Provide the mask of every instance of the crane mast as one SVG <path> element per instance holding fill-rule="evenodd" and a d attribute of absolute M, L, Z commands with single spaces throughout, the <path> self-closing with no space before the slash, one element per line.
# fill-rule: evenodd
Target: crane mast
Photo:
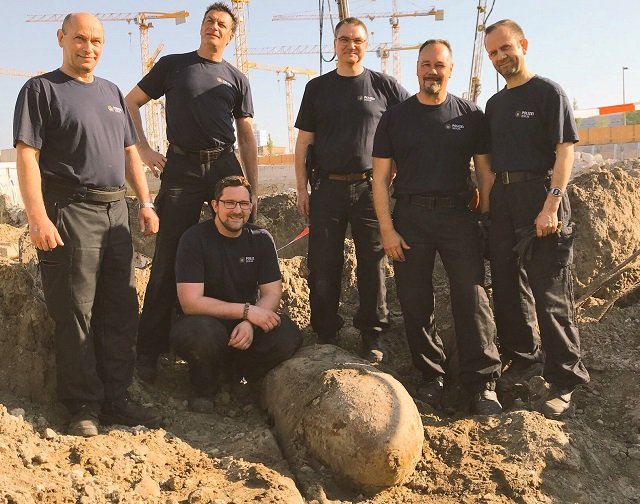
<path fill-rule="evenodd" d="M 472 102 L 476 103 L 481 91 L 481 77 L 485 35 L 485 25 L 487 17 L 486 10 L 487 0 L 479 0 L 477 8 L 477 16 L 472 61 L 468 92 L 463 96 Z"/>
<path fill-rule="evenodd" d="M 317 75 L 316 71 L 309 69 L 303 69 L 289 66 L 279 67 L 271 65 L 252 62 L 248 62 L 248 67 L 260 70 L 270 71 L 285 74 L 286 103 L 287 113 L 288 141 L 290 154 L 294 152 L 296 139 L 294 124 L 293 99 L 293 80 L 295 80 L 297 74 L 306 75 L 310 78 L 313 75 Z"/>

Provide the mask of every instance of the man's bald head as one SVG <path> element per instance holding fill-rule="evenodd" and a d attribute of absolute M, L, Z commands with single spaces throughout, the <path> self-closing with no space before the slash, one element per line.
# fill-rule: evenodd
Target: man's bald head
<path fill-rule="evenodd" d="M 86 12 L 70 13 L 65 18 L 61 27 L 57 33 L 58 42 L 63 51 L 63 63 L 60 69 L 71 77 L 89 82 L 93 81 L 93 71 L 101 55 L 104 43 L 104 32 L 102 24 L 95 15 Z"/>

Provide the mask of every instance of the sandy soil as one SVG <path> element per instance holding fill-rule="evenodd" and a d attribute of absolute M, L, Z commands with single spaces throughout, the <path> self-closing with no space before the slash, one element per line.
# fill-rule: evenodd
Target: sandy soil
<path fill-rule="evenodd" d="M 0 272 L 0 503 L 165 503 L 328 502 L 385 504 L 415 503 L 640 503 L 640 312 L 637 262 L 598 291 L 578 312 L 585 361 L 593 381 L 575 392 L 575 415 L 562 422 L 547 420 L 531 408 L 543 385 L 534 378 L 530 384 L 530 399 L 519 399 L 500 417 L 472 417 L 466 410 L 467 399 L 454 380 L 448 381 L 446 407 L 438 412 L 418 402 L 425 433 L 423 455 L 413 475 L 403 485 L 385 489 L 353 488 L 314 460 L 284 458 L 260 401 L 260 386 L 239 383 L 224 387 L 217 397 L 215 414 L 193 414 L 186 409 L 189 387 L 186 365 L 169 354 L 161 360 L 159 379 L 153 387 L 135 380 L 131 391 L 136 398 L 163 411 L 163 429 L 103 428 L 96 438 L 84 439 L 65 436 L 66 412 L 55 402 L 55 372 L 51 323 L 44 306 L 32 250 L 24 237 L 25 229 L 1 225 L 0 241 L 19 241 L 21 261 L 2 261 Z M 580 230 L 576 243 L 576 299 L 596 280 L 640 248 L 640 182 L 636 164 L 596 169 L 574 180 L 570 195 Z M 307 345 L 316 341 L 308 326 L 306 258 L 298 256 L 281 260 L 285 284 L 284 308 L 304 330 Z M 393 316 L 391 329 L 385 337 L 393 359 L 384 369 L 399 379 L 411 393 L 419 378 L 410 363 L 390 268 L 389 295 Z M 360 338 L 350 324 L 355 305 L 353 244 L 346 242 L 345 282 L 341 310 L 347 322 L 338 342 L 344 348 L 357 353 Z M 440 267 L 435 276 L 440 327 L 446 344 L 455 355 L 445 276 Z M 292 205 L 281 203 L 274 206 L 275 215 L 264 216 L 272 222 L 294 223 L 273 233 L 285 239 L 298 231 L 299 222 L 277 210 Z M 148 267 L 136 270 L 140 295 L 148 278 Z"/>

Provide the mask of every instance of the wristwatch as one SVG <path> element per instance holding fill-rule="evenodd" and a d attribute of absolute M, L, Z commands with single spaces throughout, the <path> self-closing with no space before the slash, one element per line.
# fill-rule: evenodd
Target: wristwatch
<path fill-rule="evenodd" d="M 242 320 L 248 320 L 249 308 L 250 310 L 251 305 L 248 301 L 244 305 Z"/>
<path fill-rule="evenodd" d="M 556 197 L 562 197 L 563 193 L 563 191 L 559 188 L 555 187 L 551 187 L 548 192 L 553 196 Z"/>
<path fill-rule="evenodd" d="M 151 202 L 142 202 L 144 203 L 139 203 L 138 207 L 140 208 L 138 209 L 148 208 L 155 209 L 155 205 Z"/>

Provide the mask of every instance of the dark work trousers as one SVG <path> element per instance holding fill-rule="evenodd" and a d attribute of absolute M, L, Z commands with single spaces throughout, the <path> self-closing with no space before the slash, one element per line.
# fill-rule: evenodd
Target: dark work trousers
<path fill-rule="evenodd" d="M 557 218 L 562 224 L 561 233 L 534 239 L 530 260 L 526 258 L 521 266 L 513 249 L 518 240 L 517 230 L 531 228 L 547 197 L 548 183 L 546 179 L 504 185 L 497 179 L 490 194 L 491 220 L 489 240 L 495 314 L 500 348 L 504 359 L 525 359 L 533 362 L 541 360 L 540 341 L 544 352 L 544 376 L 546 380 L 561 387 L 573 388 L 576 384 L 589 382 L 589 375 L 580 358 L 580 346 L 578 329 L 575 324 L 575 311 L 571 267 L 573 260 L 573 225 L 570 221 L 571 213 L 568 195 L 563 195 Z M 536 317 L 539 329 L 539 338 L 535 329 Z M 535 317 L 531 312 L 531 306 L 535 307 Z"/>
<path fill-rule="evenodd" d="M 55 347 L 57 374 L 57 388 L 59 400 L 73 413 L 84 403 L 98 412 L 103 401 L 114 401 L 125 393 L 132 380 L 135 355 L 134 350 L 137 326 L 138 308 L 133 269 L 133 248 L 130 234 L 127 205 L 124 199 L 111 203 L 78 202 L 45 191 L 44 198 L 48 216 L 56 226 L 64 244 L 49 251 L 38 251 L 43 290 L 49 314 L 55 323 Z"/>
<path fill-rule="evenodd" d="M 228 346 L 229 337 L 233 329 L 240 321 L 236 320 L 220 320 L 211 316 L 199 315 L 187 315 L 177 320 L 171 331 L 171 342 L 176 354 L 188 362 L 191 382 L 199 396 L 213 396 L 221 383 L 231 377 L 246 378 L 249 382 L 258 380 L 271 369 L 292 356 L 302 344 L 303 339 L 301 333 L 294 323 L 285 315 L 280 315 L 282 325 L 267 333 L 258 328 L 254 329 L 254 338 L 250 347 L 244 351 Z"/>
<path fill-rule="evenodd" d="M 203 203 L 213 200 L 215 185 L 220 179 L 230 175 L 243 175 L 242 169 L 234 153 L 225 154 L 217 160 L 207 164 L 201 164 L 189 157 L 178 155 L 169 149 L 160 189 L 155 201 L 156 210 L 160 220 L 160 228 L 157 234 L 151 272 L 145 295 L 138 333 L 137 354 L 154 358 L 169 350 L 169 333 L 172 321 L 172 315 L 177 302 L 175 272 L 175 260 L 178 243 L 184 231 L 199 221 Z"/>
<path fill-rule="evenodd" d="M 479 237 L 478 217 L 465 208 L 437 208 L 432 210 L 404 201 L 397 201 L 393 214 L 394 227 L 411 248 L 404 250 L 405 262 L 393 261 L 398 295 L 403 313 L 407 338 L 414 366 L 422 372 L 424 379 L 428 381 L 446 373 L 446 357 L 441 339 L 438 334 L 434 313 L 435 300 L 432 280 L 436 251 L 440 256 L 449 279 L 451 305 L 460 364 L 460 381 L 469 392 L 473 393 L 492 385 L 500 375 L 501 363 L 495 341 L 495 327 L 484 284 L 485 275 Z"/>
<path fill-rule="evenodd" d="M 389 327 L 389 313 L 386 302 L 386 292 L 384 266 L 384 250 L 381 243 L 379 227 L 373 206 L 370 181 L 348 182 L 323 179 L 313 189 L 310 199 L 310 231 L 308 257 L 311 318 L 312 327 L 317 334 L 331 338 L 343 325 L 343 320 L 338 314 L 344 258 L 344 247 L 347 225 L 351 225 L 351 231 L 355 246 L 357 265 L 357 286 L 359 297 L 359 307 L 353 319 L 353 325 L 364 334 L 379 333 Z"/>

